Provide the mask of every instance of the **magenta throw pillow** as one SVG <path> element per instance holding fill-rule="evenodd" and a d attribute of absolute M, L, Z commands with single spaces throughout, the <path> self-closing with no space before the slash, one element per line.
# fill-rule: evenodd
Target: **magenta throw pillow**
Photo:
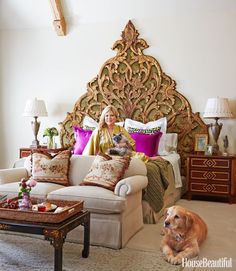
<path fill-rule="evenodd" d="M 92 130 L 85 130 L 78 126 L 73 126 L 74 133 L 76 141 L 73 152 L 75 154 L 82 154 L 83 151 L 86 145 L 89 140 L 92 133 Z"/>
<path fill-rule="evenodd" d="M 162 135 L 162 132 L 157 132 L 153 134 L 134 133 L 130 133 L 130 136 L 135 140 L 136 144 L 136 151 L 145 153 L 147 156 L 151 157 L 156 156 L 156 155 L 158 152 L 158 148 L 160 139 Z"/>

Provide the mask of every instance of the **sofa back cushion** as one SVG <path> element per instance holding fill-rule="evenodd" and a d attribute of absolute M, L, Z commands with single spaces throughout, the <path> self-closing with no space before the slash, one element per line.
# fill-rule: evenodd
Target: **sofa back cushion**
<path fill-rule="evenodd" d="M 70 184 L 73 185 L 79 185 L 84 179 L 88 173 L 96 156 L 90 155 L 72 155 L 70 163 L 70 170 L 69 174 L 70 178 Z M 130 177 L 136 175 L 140 175 L 145 176 L 147 175 L 147 171 L 145 163 L 139 159 L 132 157 L 128 169 L 126 170 L 124 175 L 123 178 Z"/>

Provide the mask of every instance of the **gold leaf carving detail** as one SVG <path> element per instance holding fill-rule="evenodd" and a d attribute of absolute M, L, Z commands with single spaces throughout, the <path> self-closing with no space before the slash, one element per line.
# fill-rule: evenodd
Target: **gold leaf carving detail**
<path fill-rule="evenodd" d="M 146 123 L 162 117 L 167 117 L 168 121 L 168 132 L 174 133 L 178 133 L 178 151 L 181 156 L 182 162 L 182 175 L 185 167 L 186 155 L 194 151 L 194 139 L 196 133 L 207 133 L 208 129 L 200 117 L 198 113 L 193 113 L 190 105 L 187 99 L 176 90 L 176 82 L 163 72 L 159 63 L 154 57 L 146 55 L 142 51 L 149 47 L 145 40 L 139 38 L 139 34 L 130 20 L 122 33 L 122 39 L 115 42 L 112 49 L 117 51 L 117 55 L 106 61 L 101 68 L 99 74 L 91 81 L 87 84 L 87 93 L 80 97 L 76 103 L 72 112 L 67 114 L 66 118 L 61 124 L 61 128 L 60 137 L 62 146 L 67 147 L 73 146 L 74 140 L 72 125 L 81 125 L 85 114 L 98 121 L 102 110 L 109 104 L 113 104 L 118 109 L 119 115 L 118 122 L 129 118 Z"/>

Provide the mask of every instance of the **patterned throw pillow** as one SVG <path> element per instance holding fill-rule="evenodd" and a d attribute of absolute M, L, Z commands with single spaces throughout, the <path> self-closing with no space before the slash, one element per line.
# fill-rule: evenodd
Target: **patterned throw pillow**
<path fill-rule="evenodd" d="M 32 178 L 39 182 L 50 182 L 59 184 L 64 185 L 69 185 L 69 167 L 70 163 L 71 151 L 70 150 L 66 150 L 60 152 L 53 156 L 47 153 L 35 152 L 32 155 Z"/>
<path fill-rule="evenodd" d="M 122 156 L 124 157 L 118 156 L 110 156 L 102 154 L 98 154 L 100 155 L 97 155 L 89 171 L 89 172 L 83 181 L 80 185 L 86 185 L 97 186 L 105 188 L 114 191 L 115 187 L 117 183 L 123 176 L 130 163 L 130 157 L 128 156 Z"/>

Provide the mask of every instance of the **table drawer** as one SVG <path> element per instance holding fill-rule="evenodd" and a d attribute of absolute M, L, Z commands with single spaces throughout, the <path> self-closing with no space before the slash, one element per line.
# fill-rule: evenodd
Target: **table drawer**
<path fill-rule="evenodd" d="M 31 155 L 31 150 L 20 150 L 20 158 L 29 157 L 27 156 Z"/>
<path fill-rule="evenodd" d="M 216 159 L 208 158 L 191 158 L 190 162 L 190 166 L 192 167 L 205 168 L 224 169 L 229 169 L 230 167 L 230 161 L 229 159 L 225 159 L 215 158 Z"/>
<path fill-rule="evenodd" d="M 190 178 L 192 179 L 207 180 L 217 181 L 228 182 L 230 181 L 230 172 L 225 171 L 209 171 L 193 170 L 193 168 L 190 172 Z"/>
<path fill-rule="evenodd" d="M 191 182 L 190 187 L 191 192 L 196 192 L 210 194 L 208 193 L 215 194 L 219 194 L 226 195 L 230 194 L 230 186 L 225 184 L 208 183 L 196 182 Z"/>

